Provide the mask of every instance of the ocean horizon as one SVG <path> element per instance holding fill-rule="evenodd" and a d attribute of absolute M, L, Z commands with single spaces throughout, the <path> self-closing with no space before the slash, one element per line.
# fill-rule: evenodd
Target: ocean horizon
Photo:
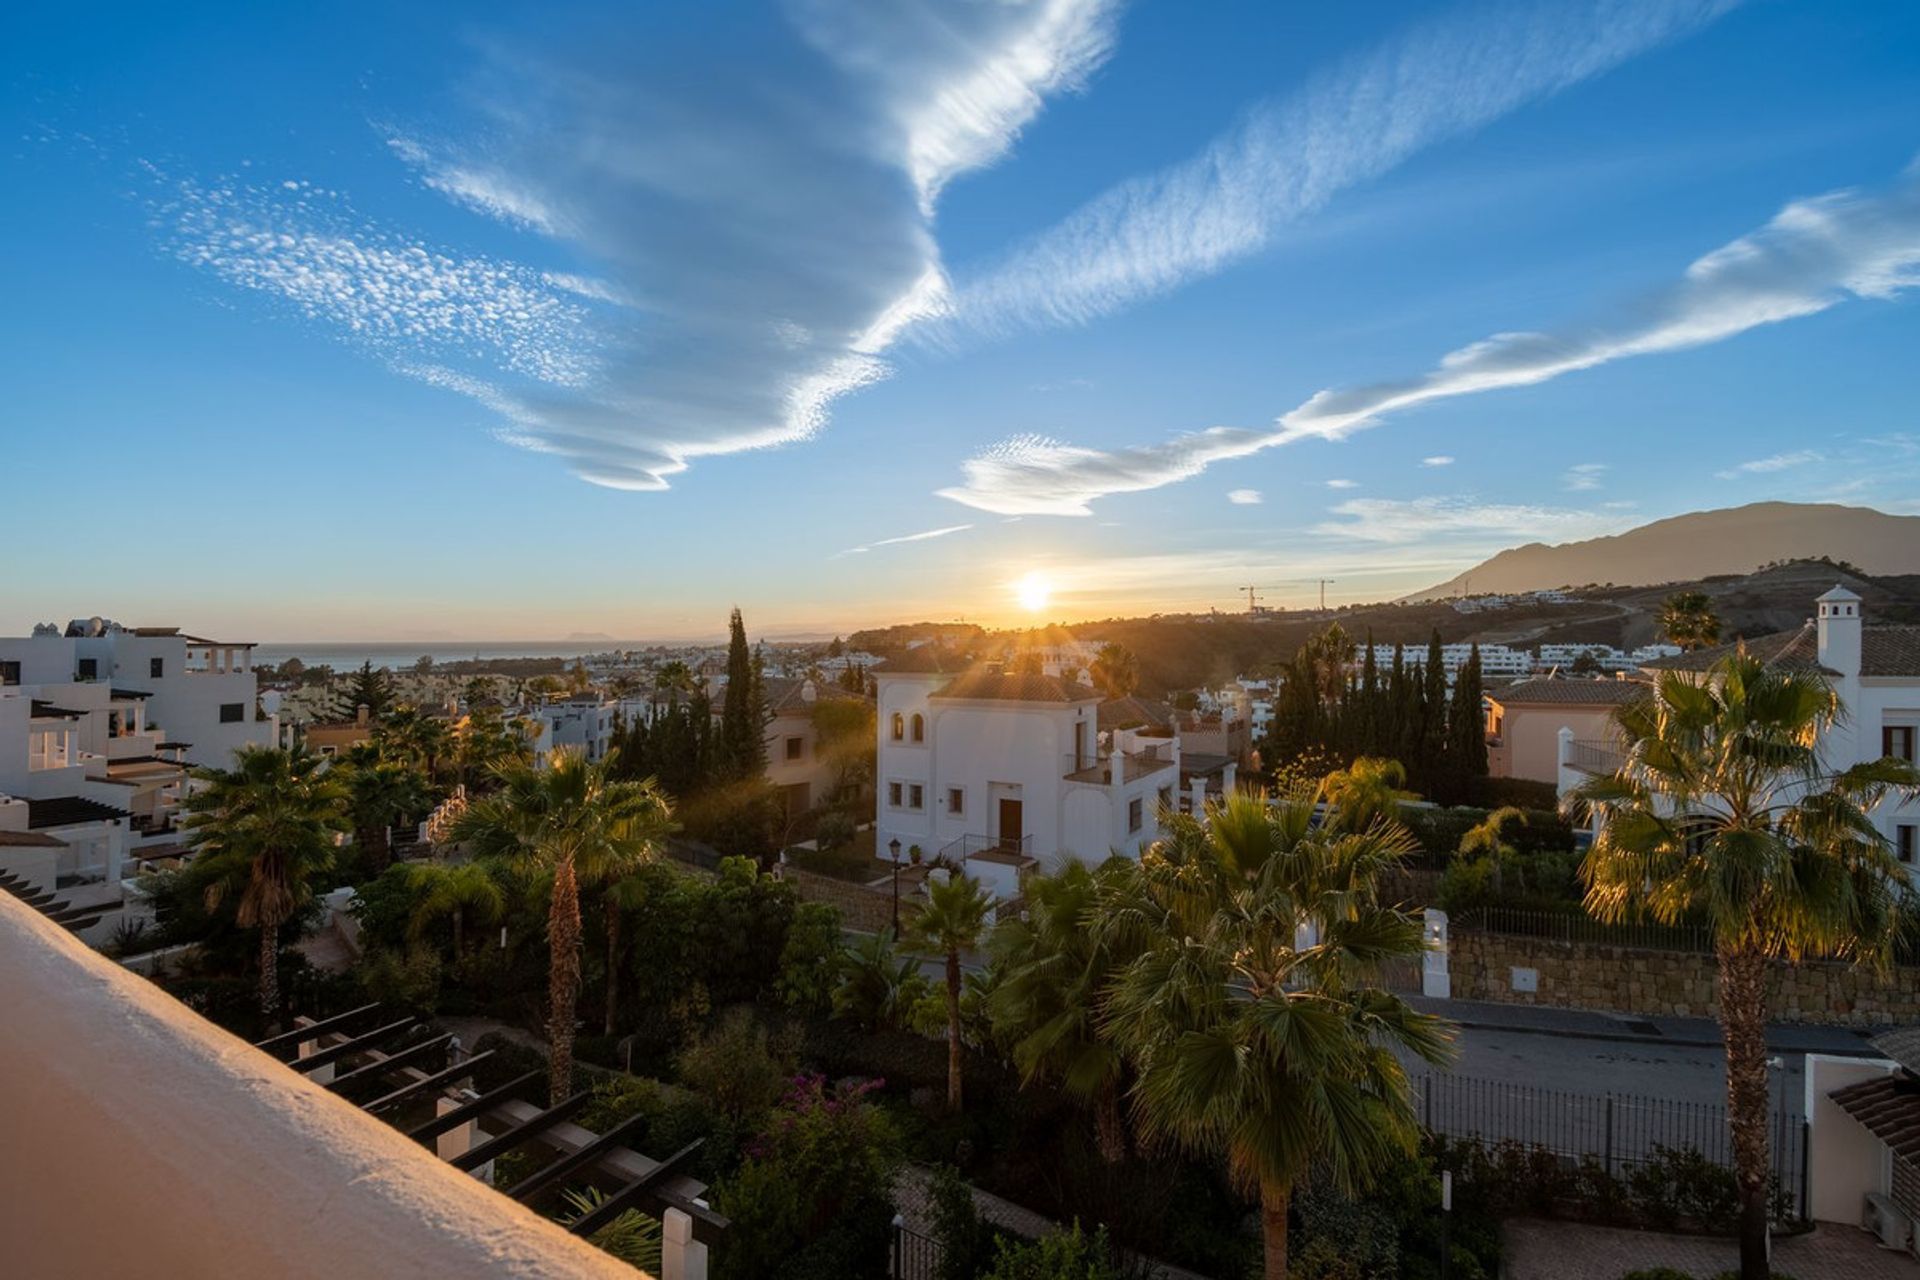
<path fill-rule="evenodd" d="M 557 657 L 569 660 L 591 654 L 665 646 L 690 648 L 698 642 L 669 642 L 654 640 L 598 640 L 590 641 L 402 642 L 315 642 L 261 643 L 254 648 L 255 663 L 278 665 L 295 656 L 307 666 L 328 665 L 339 671 L 359 667 L 370 661 L 375 667 L 398 669 L 412 667 L 422 656 L 431 657 L 436 664 L 471 660 Z"/>

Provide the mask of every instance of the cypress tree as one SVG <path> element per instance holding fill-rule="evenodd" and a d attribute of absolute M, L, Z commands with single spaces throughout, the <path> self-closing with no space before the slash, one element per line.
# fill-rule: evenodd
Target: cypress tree
<path fill-rule="evenodd" d="M 1448 738 L 1448 704 L 1443 649 L 1439 632 L 1436 627 L 1432 632 L 1422 675 L 1422 714 L 1420 722 L 1418 754 L 1410 769 L 1423 779 L 1423 790 L 1445 790 L 1449 764 L 1447 756 Z"/>
<path fill-rule="evenodd" d="M 1483 705 L 1483 676 L 1480 656 L 1476 642 L 1471 648 L 1468 661 L 1457 678 L 1453 694 L 1450 728 L 1450 747 L 1451 763 L 1460 800 L 1470 798 L 1467 793 L 1488 773 Z"/>
<path fill-rule="evenodd" d="M 1379 706 L 1380 696 L 1377 665 L 1374 654 L 1373 637 L 1370 627 L 1366 637 L 1366 649 L 1358 691 L 1355 730 L 1358 755 L 1380 755 Z"/>
<path fill-rule="evenodd" d="M 723 699 L 719 739 L 715 761 L 717 773 L 732 780 L 757 776 L 764 765 L 763 725 L 757 709 L 762 700 L 757 693 L 756 661 L 749 649 L 740 610 L 736 607 L 731 611 L 727 683 Z"/>

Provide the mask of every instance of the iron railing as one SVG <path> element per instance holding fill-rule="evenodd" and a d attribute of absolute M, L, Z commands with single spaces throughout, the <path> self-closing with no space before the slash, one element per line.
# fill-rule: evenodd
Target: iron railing
<path fill-rule="evenodd" d="M 893 1226 L 893 1234 L 889 1258 L 889 1280 L 935 1280 L 940 1271 L 941 1250 L 937 1240 L 909 1228 L 897 1217 Z"/>
<path fill-rule="evenodd" d="M 1711 933 L 1705 927 L 1635 923 L 1606 923 L 1574 910 L 1565 912 L 1498 907 L 1484 907 L 1465 910 L 1454 919 L 1455 929 L 1538 939 L 1555 942 L 1712 954 L 1714 947 Z"/>
<path fill-rule="evenodd" d="M 1585 1094 L 1440 1073 L 1425 1073 L 1414 1078 L 1422 1126 L 1436 1136 L 1495 1144 L 1508 1141 L 1549 1152 L 1572 1164 L 1591 1159 L 1616 1178 L 1659 1158 L 1661 1151 L 1692 1151 L 1724 1169 L 1734 1169 L 1732 1138 L 1725 1107 L 1716 1104 L 1628 1094 Z M 1804 1220 L 1807 1213 L 1808 1150 L 1805 1120 L 1778 1107 L 1769 1119 L 1769 1155 L 1778 1209 L 1786 1219 Z"/>
<path fill-rule="evenodd" d="M 1614 743 L 1602 740 L 1577 740 L 1570 743 L 1566 762 L 1570 767 L 1594 775 L 1610 775 L 1618 771 L 1625 762 L 1625 758 Z"/>

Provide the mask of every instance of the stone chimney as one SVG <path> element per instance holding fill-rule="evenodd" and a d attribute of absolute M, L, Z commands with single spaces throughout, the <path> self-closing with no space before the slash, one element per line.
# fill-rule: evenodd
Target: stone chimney
<path fill-rule="evenodd" d="M 363 703 L 356 706 L 355 722 L 356 726 L 363 728 L 368 726 L 370 719 L 370 707 Z"/>
<path fill-rule="evenodd" d="M 1861 597 L 1837 584 L 1817 600 L 1818 657 L 1821 664 L 1845 677 L 1858 677 L 1861 667 L 1863 618 L 1861 611 Z"/>

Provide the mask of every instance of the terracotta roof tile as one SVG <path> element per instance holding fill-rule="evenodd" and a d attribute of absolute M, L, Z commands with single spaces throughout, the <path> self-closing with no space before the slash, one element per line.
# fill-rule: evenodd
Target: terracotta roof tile
<path fill-rule="evenodd" d="M 933 693 L 932 697 L 946 699 L 1013 701 L 1071 704 L 1099 699 L 1099 695 L 1094 689 L 1063 678 L 1036 673 L 1007 672 L 983 665 L 972 669 Z"/>
<path fill-rule="evenodd" d="M 1506 687 L 1488 690 L 1486 696 L 1491 700 L 1504 706 L 1525 705 L 1589 705 L 1618 706 L 1648 695 L 1648 686 L 1642 682 L 1611 679 L 1540 678 L 1521 681 Z"/>

